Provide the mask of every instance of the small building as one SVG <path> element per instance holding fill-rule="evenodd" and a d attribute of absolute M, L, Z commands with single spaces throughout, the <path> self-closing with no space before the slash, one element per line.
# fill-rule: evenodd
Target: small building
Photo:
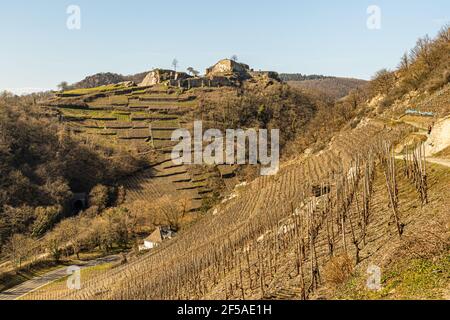
<path fill-rule="evenodd" d="M 140 251 L 145 250 L 150 250 L 155 248 L 160 245 L 163 241 L 167 239 L 171 239 L 175 235 L 175 231 L 174 231 L 169 227 L 157 227 L 157 229 L 145 239 L 144 240 L 144 245 L 140 247 Z"/>

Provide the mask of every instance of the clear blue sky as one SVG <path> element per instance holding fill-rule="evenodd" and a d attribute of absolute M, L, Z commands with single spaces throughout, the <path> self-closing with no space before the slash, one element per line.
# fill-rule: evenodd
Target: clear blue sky
<path fill-rule="evenodd" d="M 141 72 L 156 67 L 169 68 L 174 57 L 180 61 L 180 70 L 191 66 L 201 71 L 221 58 L 237 54 L 240 61 L 248 63 L 256 69 L 344 76 L 368 79 L 376 71 L 384 67 L 393 68 L 403 53 L 414 45 L 417 38 L 426 34 L 435 35 L 442 25 L 450 20 L 450 0 L 346 0 L 342 1 L 322 0 L 307 1 L 295 0 L 229 0 L 225 1 L 205 0 L 130 0 L 126 1 L 86 0 L 15 0 L 1 3 L 0 12 L 0 90 L 8 88 L 53 88 L 61 81 L 75 82 L 93 73 L 109 71 L 126 74 Z M 81 9 L 81 30 L 73 31 L 66 29 L 67 7 L 72 4 L 79 5 Z M 381 9 L 381 30 L 369 30 L 366 26 L 368 15 L 366 11 L 369 5 L 378 5 Z"/>

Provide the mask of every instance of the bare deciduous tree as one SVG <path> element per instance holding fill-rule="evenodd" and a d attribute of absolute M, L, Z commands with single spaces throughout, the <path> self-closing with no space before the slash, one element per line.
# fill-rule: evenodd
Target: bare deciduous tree
<path fill-rule="evenodd" d="M 172 62 L 172 66 L 174 69 L 174 71 L 177 71 L 177 68 L 179 63 L 177 59 L 175 57 Z"/>
<path fill-rule="evenodd" d="M 69 85 L 68 82 L 64 81 L 59 84 L 57 86 L 60 91 L 65 91 L 69 89 Z"/>

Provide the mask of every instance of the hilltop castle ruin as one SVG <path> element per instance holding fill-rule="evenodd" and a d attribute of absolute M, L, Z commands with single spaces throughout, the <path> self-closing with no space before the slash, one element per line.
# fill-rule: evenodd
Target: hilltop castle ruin
<path fill-rule="evenodd" d="M 173 86 L 188 89 L 199 87 L 212 87 L 235 86 L 240 86 L 243 81 L 252 80 L 280 81 L 277 73 L 269 71 L 255 71 L 245 64 L 228 59 L 224 59 L 207 69 L 205 75 L 198 77 L 192 76 L 184 72 L 179 72 L 172 70 L 156 69 L 150 72 L 139 86 L 150 86 L 164 83 Z"/>

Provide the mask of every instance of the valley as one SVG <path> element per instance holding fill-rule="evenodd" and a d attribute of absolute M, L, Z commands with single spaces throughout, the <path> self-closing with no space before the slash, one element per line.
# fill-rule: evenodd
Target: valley
<path fill-rule="evenodd" d="M 47 300 L 307 300 L 342 299 L 448 299 L 450 268 L 450 222 L 448 212 L 450 197 L 450 137 L 449 28 L 443 28 L 437 37 L 425 46 L 419 41 L 406 62 L 393 71 L 381 70 L 369 81 L 320 77 L 311 79 L 301 75 L 280 75 L 271 71 L 255 71 L 249 66 L 232 59 L 220 60 L 202 75 L 158 68 L 138 76 L 125 78 L 114 74 L 96 75 L 58 92 L 26 97 L 3 96 L 0 146 L 2 177 L 0 236 L 1 243 L 0 283 L 4 284 L 0 299 Z M 203 137 L 203 131 L 197 132 L 198 123 L 217 132 L 239 129 L 256 134 L 279 129 L 279 144 L 269 144 L 271 153 L 280 157 L 279 170 L 267 175 L 261 174 L 266 163 L 262 160 L 246 163 L 237 163 L 233 136 L 232 157 L 226 162 L 176 162 L 171 158 L 181 129 L 186 135 Z M 67 287 L 64 265 L 73 263 L 83 264 L 81 287 L 76 290 Z M 45 261 L 53 261 L 52 268 L 19 284 L 16 275 Z M 212 141 L 204 140 L 188 150 L 189 158 Z M 249 140 L 243 158 L 251 160 L 252 144 Z M 222 142 L 214 151 L 217 160 L 226 149 Z M 255 153 L 264 154 L 260 144 Z"/>

